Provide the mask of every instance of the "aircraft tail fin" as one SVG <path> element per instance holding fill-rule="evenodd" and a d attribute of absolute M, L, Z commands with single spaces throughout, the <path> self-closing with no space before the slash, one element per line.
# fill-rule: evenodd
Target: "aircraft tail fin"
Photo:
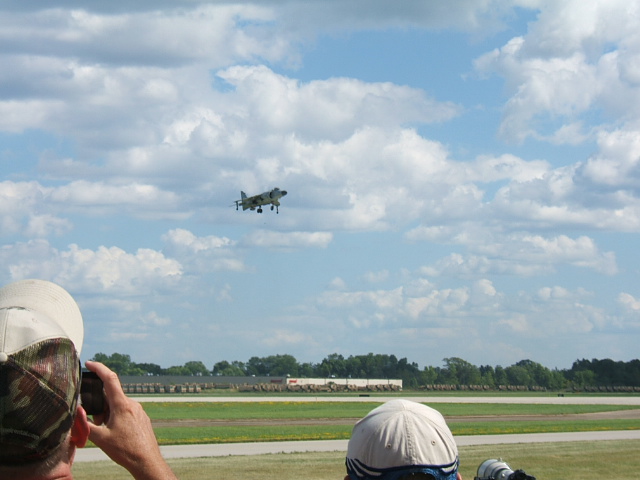
<path fill-rule="evenodd" d="M 245 192 L 243 191 L 241 191 L 241 203 L 243 210 L 243 211 L 248 209 L 250 207 L 248 203 L 249 202 L 245 202 L 247 199 L 248 198 Z"/>

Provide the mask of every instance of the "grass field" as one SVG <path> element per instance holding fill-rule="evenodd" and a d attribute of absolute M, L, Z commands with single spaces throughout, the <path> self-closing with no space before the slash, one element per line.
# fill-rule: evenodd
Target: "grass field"
<path fill-rule="evenodd" d="M 355 419 L 363 416 L 380 403 L 314 402 L 296 400 L 289 402 L 242 402 L 204 403 L 195 401 L 187 403 L 145 403 L 144 408 L 156 424 L 170 425 L 154 428 L 161 444 L 184 444 L 287 440 L 348 439 Z M 478 465 L 488 458 L 504 458 L 514 469 L 522 468 L 539 479 L 585 480 L 615 477 L 640 480 L 640 441 L 603 441 L 548 444 L 499 445 L 464 447 L 460 450 L 463 479 L 474 479 Z M 599 405 L 492 404 L 460 404 L 440 403 L 434 406 L 447 418 L 455 436 L 486 434 L 635 429 L 640 429 L 640 419 L 576 419 L 574 415 L 621 411 L 638 407 Z M 171 460 L 170 464 L 181 480 L 208 478 L 278 480 L 303 478 L 307 479 L 344 479 L 344 452 L 219 457 Z M 73 468 L 76 480 L 129 479 L 128 473 L 111 462 L 78 463 Z M 488 421 L 486 417 L 527 416 L 527 420 Z M 309 425 L 287 425 L 287 420 L 310 420 Z M 228 425 L 220 425 L 216 420 L 228 420 Z M 183 420 L 190 420 L 190 426 L 181 425 Z M 243 425 L 247 420 L 255 420 L 255 424 Z M 539 416 L 541 420 L 530 420 L 530 416 Z"/>
<path fill-rule="evenodd" d="M 144 404 L 144 408 L 154 421 L 176 421 L 170 426 L 158 426 L 154 429 L 161 445 L 183 444 L 311 440 L 348 439 L 355 419 L 362 417 L 379 404 L 374 402 L 358 403 L 292 401 L 288 402 L 214 403 L 158 403 Z M 635 409 L 628 406 L 586 405 L 506 404 L 453 404 L 443 403 L 436 406 L 446 418 L 474 416 L 473 421 L 450 421 L 449 425 L 454 435 L 472 435 L 514 433 L 539 433 L 569 431 L 640 429 L 640 419 L 620 420 L 564 419 L 571 415 Z M 255 425 L 248 425 L 205 423 L 211 420 L 246 421 L 251 419 L 264 421 Z M 513 417 L 541 417 L 535 420 L 502 422 L 486 419 L 506 415 Z M 287 421 L 297 419 L 317 420 L 317 424 L 301 425 L 287 425 Z M 202 426 L 195 421 L 188 426 L 181 426 L 180 420 L 202 420 Z M 331 418 L 334 422 L 322 422 Z M 335 421 L 340 419 L 344 419 L 343 423 Z"/>
<path fill-rule="evenodd" d="M 381 403 L 379 402 L 350 403 L 346 402 L 317 402 L 300 400 L 285 402 L 216 402 L 210 403 L 202 402 L 170 403 L 156 402 L 143 404 L 145 411 L 153 420 L 170 419 L 276 419 L 299 418 L 360 418 Z M 534 404 L 442 403 L 435 406 L 444 416 L 521 415 L 561 415 L 637 409 L 637 406 L 606 405 Z"/>
<path fill-rule="evenodd" d="M 514 470 L 520 468 L 540 480 L 598 480 L 610 478 L 621 478 L 627 480 L 640 480 L 640 440 L 634 441 L 618 441 L 501 445 L 462 447 L 460 451 L 461 463 L 460 472 L 464 480 L 473 480 L 480 463 L 489 458 L 503 458 Z M 345 477 L 344 452 L 324 453 L 305 453 L 218 457 L 170 460 L 170 464 L 181 480 L 221 479 L 228 480 L 245 480 L 250 479 L 273 480 L 341 480 Z M 123 480 L 131 478 L 125 470 L 111 462 L 77 463 L 73 469 L 75 480 Z"/>

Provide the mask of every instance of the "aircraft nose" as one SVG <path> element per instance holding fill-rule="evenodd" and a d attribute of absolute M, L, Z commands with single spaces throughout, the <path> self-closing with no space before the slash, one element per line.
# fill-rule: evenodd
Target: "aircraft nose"
<path fill-rule="evenodd" d="M 282 196 L 283 196 L 287 195 L 287 191 L 285 190 L 286 191 L 281 191 Z"/>

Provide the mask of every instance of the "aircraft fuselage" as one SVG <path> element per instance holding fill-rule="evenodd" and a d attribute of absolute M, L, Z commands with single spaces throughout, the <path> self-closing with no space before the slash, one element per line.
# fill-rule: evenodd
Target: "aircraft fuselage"
<path fill-rule="evenodd" d="M 243 211 L 248 209 L 251 210 L 257 210 L 258 213 L 262 213 L 262 206 L 271 204 L 271 211 L 275 207 L 278 214 L 278 208 L 280 204 L 279 199 L 286 195 L 288 191 L 275 188 L 273 190 L 249 197 L 242 190 L 241 195 L 241 200 L 236 200 L 236 208 L 238 211 L 239 206 L 242 206 Z"/>

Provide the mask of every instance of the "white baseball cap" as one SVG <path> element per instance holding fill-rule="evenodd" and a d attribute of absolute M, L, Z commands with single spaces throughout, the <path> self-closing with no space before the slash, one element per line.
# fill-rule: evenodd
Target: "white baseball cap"
<path fill-rule="evenodd" d="M 0 353 L 11 353 L 48 338 L 65 337 L 72 341 L 79 355 L 83 347 L 84 329 L 81 313 L 75 301 L 67 291 L 58 285 L 48 281 L 36 279 L 29 279 L 15 282 L 0 288 L 0 310 L 20 309 L 32 312 L 34 318 L 30 322 L 26 322 L 22 325 L 17 324 L 10 329 L 5 325 L 0 334 Z M 12 335 L 6 335 L 8 329 Z"/>
<path fill-rule="evenodd" d="M 355 424 L 348 445 L 348 451 L 346 460 L 347 472 L 353 480 L 373 479 L 380 480 L 394 480 L 411 473 L 428 473 L 438 480 L 452 480 L 456 479 L 459 462 L 458 450 L 452 434 L 443 417 L 437 410 L 416 402 L 399 399 L 387 402 L 373 410 L 366 416 Z"/>

